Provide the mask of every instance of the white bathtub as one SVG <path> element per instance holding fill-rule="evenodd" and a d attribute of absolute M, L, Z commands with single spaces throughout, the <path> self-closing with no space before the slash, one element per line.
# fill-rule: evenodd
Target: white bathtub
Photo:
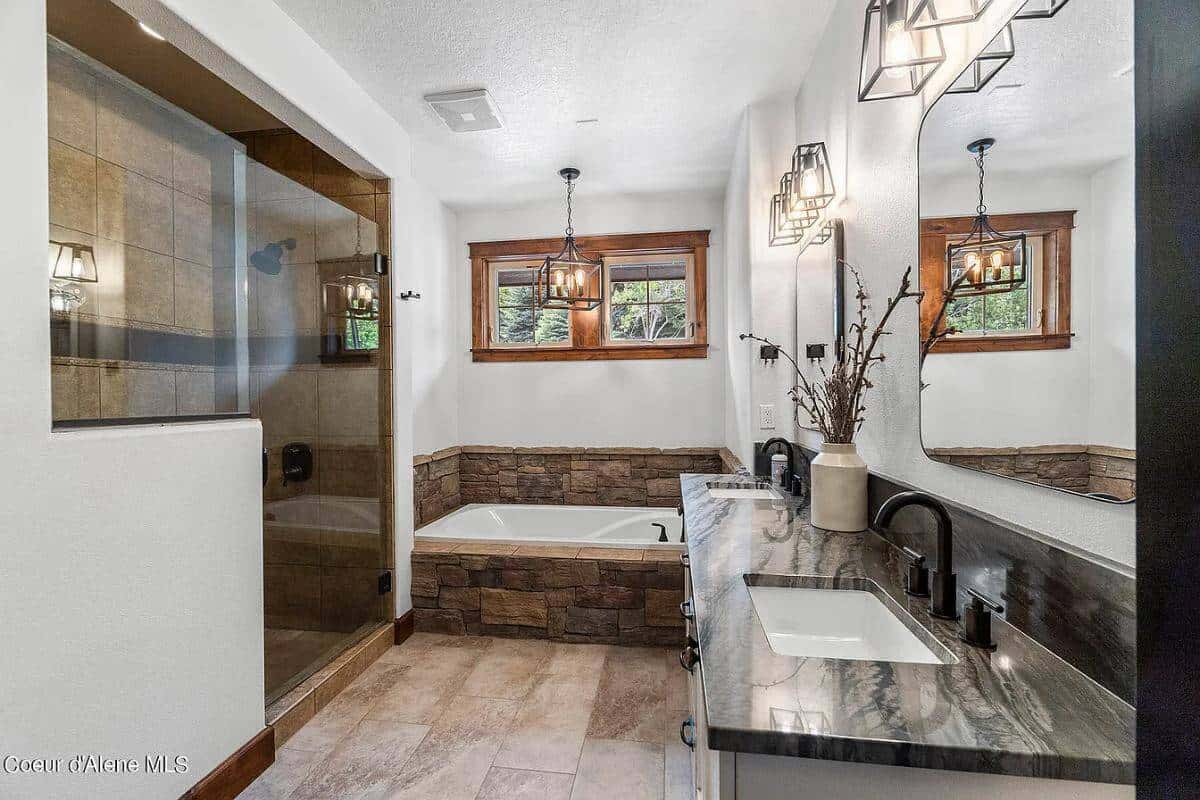
<path fill-rule="evenodd" d="M 469 504 L 417 530 L 416 537 L 425 539 L 484 540 L 511 543 L 637 547 L 668 546 L 659 544 L 660 531 L 653 523 L 665 525 L 669 543 L 678 548 L 681 531 L 681 520 L 675 509 L 665 508 L 543 505 L 502 504 Z"/>
<path fill-rule="evenodd" d="M 378 499 L 314 494 L 308 494 L 264 503 L 264 524 L 269 527 L 273 525 L 294 528 L 317 528 L 349 532 L 366 532 L 378 534 L 380 527 L 380 503 Z"/>

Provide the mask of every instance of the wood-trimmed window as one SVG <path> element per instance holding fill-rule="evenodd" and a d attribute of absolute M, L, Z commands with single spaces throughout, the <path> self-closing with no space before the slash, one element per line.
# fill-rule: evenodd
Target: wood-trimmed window
<path fill-rule="evenodd" d="M 1013 293 L 952 300 L 942 324 L 961 330 L 940 340 L 932 347 L 931 353 L 984 352 L 1061 349 L 1069 348 L 1071 343 L 1071 233 L 1074 228 L 1075 210 L 1037 213 L 990 215 L 990 221 L 997 230 L 1009 233 L 1024 232 L 1027 236 L 1028 279 L 1025 286 Z M 946 286 L 946 246 L 970 232 L 974 216 L 921 219 L 921 287 L 924 293 L 921 305 L 921 333 L 924 341 L 942 304 Z"/>
<path fill-rule="evenodd" d="M 472 277 L 472 352 L 474 362 L 693 358 L 707 358 L 707 252 L 710 231 L 694 231 L 577 237 L 577 246 L 589 257 L 604 260 L 605 301 L 593 311 L 546 311 L 537 308 L 533 298 L 533 276 L 544 258 L 561 250 L 562 238 L 469 243 Z"/>

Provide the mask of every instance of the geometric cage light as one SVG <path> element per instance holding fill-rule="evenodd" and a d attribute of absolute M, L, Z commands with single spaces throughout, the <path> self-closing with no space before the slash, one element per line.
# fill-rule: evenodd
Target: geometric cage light
<path fill-rule="evenodd" d="M 785 209 L 791 218 L 803 218 L 806 225 L 812 223 L 810 212 L 825 208 L 832 202 L 836 195 L 824 141 L 798 145 L 794 150 L 791 169 L 790 190 L 784 198 Z"/>
<path fill-rule="evenodd" d="M 974 93 L 980 91 L 1015 55 L 1015 45 L 1013 36 L 1012 25 L 1008 23 L 971 63 L 946 91 L 947 94 L 960 93 Z"/>
<path fill-rule="evenodd" d="M 589 258 L 577 248 L 572 220 L 572 199 L 574 183 L 581 173 L 576 168 L 568 167 L 560 170 L 559 174 L 566 183 L 566 203 L 567 219 L 563 247 L 557 255 L 546 257 L 536 275 L 536 301 L 539 308 L 564 309 L 590 311 L 602 305 L 604 296 L 603 277 L 603 261 Z"/>
<path fill-rule="evenodd" d="M 919 29 L 969 23 L 978 19 L 993 0 L 910 0 L 907 18 L 907 26 L 911 29 Z"/>
<path fill-rule="evenodd" d="M 796 244 L 802 240 L 808 227 L 816 222 L 820 215 L 817 210 L 800 210 L 794 216 L 788 212 L 788 197 L 791 193 L 792 173 L 788 172 L 781 178 L 778 192 L 772 196 L 770 212 L 769 245 L 773 247 Z"/>
<path fill-rule="evenodd" d="M 89 245 L 77 243 L 50 241 L 50 261 L 51 277 L 56 280 L 62 280 L 87 283 L 99 282 L 93 248 Z"/>
<path fill-rule="evenodd" d="M 976 216 L 968 233 L 961 239 L 948 243 L 946 251 L 946 284 L 955 297 L 974 296 L 1009 292 L 1024 285 L 1027 276 L 1026 253 L 1026 237 L 1025 233 L 1007 234 L 995 230 L 990 223 L 984 196 L 984 160 L 987 152 L 995 143 L 995 139 L 985 138 L 970 143 L 967 148 L 975 157 L 979 175 L 979 198 Z"/>
<path fill-rule="evenodd" d="M 1014 17 L 1014 19 L 1043 19 L 1052 17 L 1066 5 L 1069 0 L 1029 0 Z"/>
<path fill-rule="evenodd" d="M 921 91 L 939 65 L 945 61 L 945 53 L 939 27 L 912 29 L 908 27 L 907 0 L 872 0 L 866 9 L 860 67 L 859 102 L 913 96 Z"/>

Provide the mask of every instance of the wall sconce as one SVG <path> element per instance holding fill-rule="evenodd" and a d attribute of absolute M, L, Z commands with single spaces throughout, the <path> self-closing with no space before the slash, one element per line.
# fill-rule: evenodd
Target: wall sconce
<path fill-rule="evenodd" d="M 947 89 L 947 93 L 972 93 L 980 91 L 1015 55 L 1015 45 L 1011 24 L 1005 26 L 981 53 Z"/>
<path fill-rule="evenodd" d="M 985 138 L 972 142 L 966 149 L 975 155 L 979 176 L 979 199 L 976 216 L 969 232 L 961 240 L 948 244 L 946 254 L 946 283 L 954 297 L 974 296 L 1009 292 L 1024 284 L 1026 277 L 1025 261 L 1026 247 L 1026 234 L 1009 235 L 996 231 L 989 222 L 984 194 L 984 160 L 987 152 L 995 143 L 995 139 Z"/>
<path fill-rule="evenodd" d="M 1014 19 L 1043 19 L 1052 17 L 1066 5 L 1069 0 L 1029 0 L 1014 17 Z"/>
<path fill-rule="evenodd" d="M 793 185 L 793 173 L 789 171 L 780 178 L 779 192 L 773 195 L 770 216 L 770 246 L 779 246 L 796 244 L 803 240 L 808 229 L 817 223 L 821 218 L 820 208 L 807 207 L 800 203 L 792 204 L 788 199 L 794 194 Z"/>
<path fill-rule="evenodd" d="M 916 30 L 974 22 L 979 18 L 993 0 L 910 0 L 906 24 L 911 30 Z"/>
<path fill-rule="evenodd" d="M 49 247 L 49 267 L 50 275 L 49 300 L 51 311 L 59 313 L 69 313 L 79 308 L 87 298 L 78 283 L 98 283 L 98 275 L 93 248 L 89 245 L 70 242 L 62 243 L 50 240 Z"/>
<path fill-rule="evenodd" d="M 590 311 L 603 304 L 604 284 L 602 277 L 603 264 L 601 260 L 588 258 L 580 252 L 575 241 L 572 220 L 572 198 L 575 182 L 580 174 L 578 168 L 562 168 L 559 173 L 567 185 L 566 194 L 567 221 L 563 246 L 557 255 L 547 257 L 537 273 L 536 296 L 539 307 Z"/>
<path fill-rule="evenodd" d="M 56 280 L 86 283 L 98 283 L 98 276 L 93 248 L 89 245 L 69 242 L 62 243 L 51 241 L 49 253 L 51 277 Z"/>
<path fill-rule="evenodd" d="M 800 216 L 805 219 L 810 219 L 809 224 L 816 221 L 809 213 L 827 207 L 833 200 L 836 194 L 824 141 L 798 145 L 793 153 L 789 191 L 784 197 L 785 209 L 790 216 Z"/>
<path fill-rule="evenodd" d="M 913 96 L 919 93 L 936 69 L 946 59 L 939 28 L 911 30 L 907 27 L 906 0 L 872 0 L 866 11 L 860 72 L 859 102 Z"/>

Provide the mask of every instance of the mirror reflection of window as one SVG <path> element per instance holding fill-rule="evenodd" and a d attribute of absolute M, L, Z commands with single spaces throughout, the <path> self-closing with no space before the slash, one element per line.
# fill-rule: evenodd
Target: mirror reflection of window
<path fill-rule="evenodd" d="M 1113 502 L 1124 502 L 1136 497 L 1134 437 L 1134 219 L 1133 0 L 1097 0 L 1090 4 L 1069 4 L 1051 19 L 1013 20 L 1016 55 L 979 93 L 945 94 L 929 112 L 920 135 L 920 171 L 922 327 L 921 420 L 924 449 L 934 460 Z M 985 157 L 984 201 L 988 222 L 1002 238 L 1024 235 L 1025 278 L 1006 286 L 1004 270 L 989 271 L 986 254 L 969 263 L 971 250 L 958 247 L 977 221 L 981 178 L 976 157 L 967 147 L 984 139 L 996 139 Z M 960 292 L 955 282 L 972 270 Z"/>

